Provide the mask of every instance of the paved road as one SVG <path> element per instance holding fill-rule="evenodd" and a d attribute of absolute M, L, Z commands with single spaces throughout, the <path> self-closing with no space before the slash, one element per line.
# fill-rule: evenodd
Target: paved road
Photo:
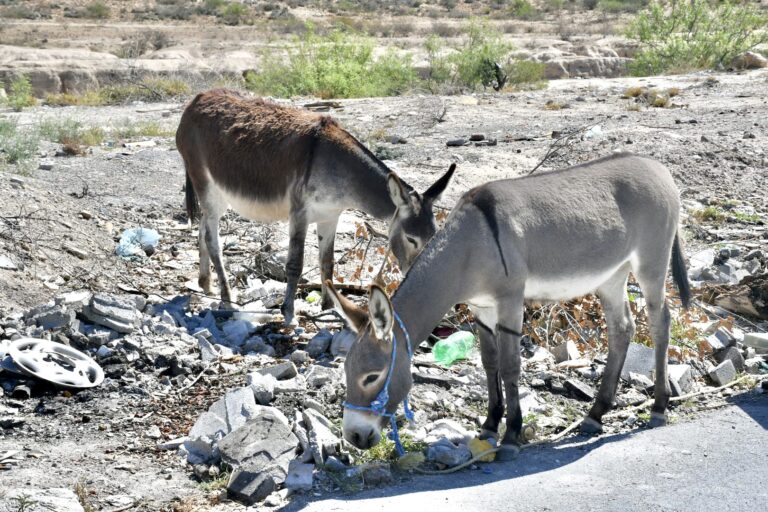
<path fill-rule="evenodd" d="M 442 477 L 418 476 L 389 488 L 368 491 L 350 496 L 320 497 L 311 502 L 296 501 L 284 510 L 316 512 L 334 511 L 443 512 L 456 510 L 461 512 L 532 511 L 619 511 L 623 512 L 680 511 L 754 512 L 768 509 L 768 395 L 739 399 L 725 408 L 704 414 L 693 420 L 656 430 L 640 430 L 629 434 L 589 440 L 576 438 L 559 445 L 525 450 L 515 462 L 491 464 L 493 474 L 484 474 L 480 471 L 464 471 Z"/>

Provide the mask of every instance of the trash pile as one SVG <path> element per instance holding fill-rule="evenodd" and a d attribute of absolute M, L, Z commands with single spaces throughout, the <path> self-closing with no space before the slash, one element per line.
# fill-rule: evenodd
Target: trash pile
<path fill-rule="evenodd" d="M 420 343 L 413 358 L 411 403 L 416 421 L 400 430 L 407 449 L 420 456 L 397 462 L 390 441 L 364 453 L 347 446 L 340 433 L 341 406 L 345 393 L 343 357 L 356 336 L 351 331 L 322 329 L 317 293 L 296 301 L 297 309 L 313 316 L 300 327 L 283 327 L 277 306 L 284 296 L 284 283 L 254 280 L 243 295 L 251 302 L 238 311 L 217 310 L 215 302 L 196 303 L 187 294 L 167 300 L 139 295 L 70 292 L 23 313 L 0 314 L 0 354 L 3 358 L 0 386 L 0 424 L 10 434 L 24 422 L 20 414 L 8 414 L 30 398 L 91 388 L 92 401 L 122 393 L 173 403 L 193 418 L 187 423 L 167 422 L 149 429 L 156 450 L 177 452 L 189 463 L 190 471 L 201 480 L 226 479 L 227 497 L 249 503 L 282 504 L 291 493 L 311 490 L 316 493 L 388 484 L 415 467 L 434 471 L 463 465 L 490 446 L 475 439 L 487 409 L 486 379 L 469 325 L 436 330 L 444 339 L 433 347 L 431 340 Z M 529 439 L 546 439 L 582 417 L 591 405 L 605 364 L 605 355 L 571 339 L 547 349 L 523 338 L 523 376 L 520 385 L 520 401 Z M 673 396 L 681 396 L 740 383 L 754 388 L 767 373 L 768 335 L 713 321 L 697 324 L 702 358 L 670 346 L 669 371 Z M 618 409 L 606 416 L 605 431 L 618 432 L 646 424 L 642 409 L 623 408 L 643 404 L 653 395 L 654 349 L 634 342 L 630 347 L 617 396 Z M 714 398 L 707 395 L 679 404 L 680 408 L 711 405 L 736 391 L 725 387 Z M 220 391 L 206 402 L 179 399 L 212 388 Z M 492 472 L 492 467 L 473 460 L 468 466 Z M 738 375 L 756 375 L 749 381 Z"/>

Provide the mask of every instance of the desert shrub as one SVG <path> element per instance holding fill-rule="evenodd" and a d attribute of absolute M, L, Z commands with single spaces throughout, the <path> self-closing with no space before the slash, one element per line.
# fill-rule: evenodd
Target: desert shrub
<path fill-rule="evenodd" d="M 100 90 L 100 94 L 105 98 L 105 104 L 117 104 L 126 103 L 130 101 L 162 101 L 187 95 L 191 90 L 188 84 L 182 80 L 170 78 L 150 77 L 144 77 L 139 81 L 130 83 L 113 85 L 104 87 Z"/>
<path fill-rule="evenodd" d="M 649 4 L 649 0 L 600 0 L 596 3 L 600 10 L 611 13 L 632 12 L 636 12 L 645 7 Z"/>
<path fill-rule="evenodd" d="M 493 81 L 494 77 L 493 63 L 500 63 L 507 53 L 512 49 L 512 45 L 503 42 L 501 33 L 496 30 L 486 23 L 474 19 L 469 23 L 466 42 L 451 59 L 455 66 L 456 70 L 455 80 L 458 84 L 466 87 L 473 88 L 481 84 L 485 85 Z"/>
<path fill-rule="evenodd" d="M 599 0 L 582 0 L 582 4 L 586 9 L 590 10 L 594 10 L 597 6 L 599 2 Z"/>
<path fill-rule="evenodd" d="M 544 70 L 546 65 L 543 63 L 525 60 L 516 60 L 508 64 L 505 68 L 507 75 L 507 82 L 511 85 L 516 86 L 541 84 L 544 80 Z"/>
<path fill-rule="evenodd" d="M 7 97 L 7 104 L 16 111 L 20 111 L 24 108 L 36 105 L 36 100 L 33 94 L 31 84 L 27 76 L 23 75 L 12 80 L 9 87 Z"/>
<path fill-rule="evenodd" d="M 0 119 L 0 170 L 6 165 L 14 165 L 21 168 L 19 170 L 26 170 L 27 165 L 35 156 L 38 148 L 39 140 L 36 133 L 32 131 L 20 129 L 14 120 Z"/>
<path fill-rule="evenodd" d="M 629 67 L 632 73 L 639 76 L 671 72 L 720 67 L 727 64 L 737 55 L 767 41 L 768 33 L 765 28 L 768 23 L 768 16 L 753 5 L 726 0 L 716 3 L 705 0 L 692 0 L 688 2 L 676 2 L 669 4 L 662 2 L 654 2 L 634 19 L 628 28 L 627 35 L 641 43 L 643 47 Z"/>
<path fill-rule="evenodd" d="M 539 13 L 529 0 L 512 0 L 512 1 L 509 7 L 509 11 L 512 16 L 516 18 L 529 20 L 537 17 Z"/>
<path fill-rule="evenodd" d="M 94 19 L 105 19 L 109 17 L 110 13 L 110 9 L 103 1 L 97 0 L 86 5 L 83 10 L 83 16 L 87 18 Z"/>
<path fill-rule="evenodd" d="M 433 33 L 425 42 L 425 48 L 427 55 L 427 59 L 429 66 L 426 78 L 426 85 L 431 92 L 438 92 L 439 86 L 449 81 L 451 77 L 451 64 L 449 58 L 441 54 L 443 47 L 443 40 Z"/>
<path fill-rule="evenodd" d="M 247 21 L 248 21 L 249 10 L 244 4 L 233 2 L 232 3 L 228 3 L 219 9 L 218 15 L 222 22 L 227 25 L 238 25 Z"/>
<path fill-rule="evenodd" d="M 41 138 L 64 145 L 79 146 L 92 146 L 100 144 L 104 138 L 104 132 L 101 128 L 95 127 L 84 127 L 81 122 L 71 119 L 64 119 L 55 121 L 43 121 L 39 126 L 39 131 Z"/>
<path fill-rule="evenodd" d="M 81 94 L 71 93 L 66 93 L 48 94 L 45 99 L 44 104 L 52 106 L 100 106 L 108 104 L 108 98 L 99 90 L 87 91 Z"/>
<path fill-rule="evenodd" d="M 324 36 L 318 35 L 313 26 L 309 26 L 305 35 L 295 40 L 295 44 L 287 49 L 287 60 L 273 52 L 263 54 L 262 69 L 259 73 L 251 72 L 246 75 L 246 87 L 258 93 L 286 97 L 297 95 L 314 95 L 325 98 L 338 98 L 397 95 L 409 88 L 416 79 L 410 55 L 398 55 L 393 51 L 389 51 L 378 59 L 373 58 L 373 43 L 370 39 L 338 29 Z"/>

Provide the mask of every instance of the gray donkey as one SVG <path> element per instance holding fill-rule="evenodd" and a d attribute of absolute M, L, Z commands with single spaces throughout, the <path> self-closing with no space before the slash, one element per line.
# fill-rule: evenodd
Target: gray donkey
<path fill-rule="evenodd" d="M 690 289 L 678 232 L 679 195 L 669 171 L 656 161 L 624 153 L 565 169 L 521 178 L 487 183 L 465 193 L 441 229 L 422 251 L 390 301 L 383 289 L 372 286 L 367 312 L 332 290 L 335 302 L 361 337 L 349 350 L 345 363 L 347 389 L 343 421 L 344 438 L 362 450 L 377 444 L 385 421 L 407 396 L 412 385 L 407 338 L 416 343 L 426 338 L 448 309 L 460 301 L 470 304 L 479 328 L 481 358 L 488 380 L 489 408 L 480 438 L 498 438 L 498 426 L 504 413 L 503 394 L 506 393 L 507 418 L 499 459 L 516 457 L 522 424 L 518 393 L 521 360 L 520 347 L 524 301 L 562 301 L 596 291 L 602 303 L 608 327 L 608 359 L 596 402 L 580 425 L 583 432 L 600 432 L 603 413 L 611 408 L 629 344 L 635 331 L 626 293 L 627 278 L 631 270 L 644 292 L 656 354 L 655 393 L 651 426 L 665 425 L 670 390 L 667 375 L 667 352 L 671 317 L 665 298 L 665 279 L 671 258 L 673 276 L 685 308 L 690 302 Z"/>
<path fill-rule="evenodd" d="M 211 293 L 210 261 L 217 273 L 223 306 L 230 306 L 234 300 L 224 268 L 219 239 L 219 220 L 229 206 L 251 220 L 270 221 L 289 219 L 290 241 L 286 266 L 287 282 L 286 297 L 282 309 L 286 324 L 291 324 L 294 314 L 293 299 L 303 267 L 304 245 L 308 224 L 316 222 L 320 252 L 319 256 L 322 282 L 332 277 L 335 233 L 339 216 L 344 209 L 357 208 L 381 219 L 390 219 L 389 239 L 393 253 L 404 272 L 436 230 L 432 207 L 445 189 L 455 169 L 455 164 L 422 195 L 402 181 L 356 139 L 329 117 L 244 96 L 230 90 L 212 90 L 197 95 L 185 109 L 176 136 L 177 146 L 186 168 L 186 201 L 190 221 L 202 214 L 199 232 L 199 284 L 207 293 Z M 323 308 L 330 308 L 333 303 L 323 286 Z"/>

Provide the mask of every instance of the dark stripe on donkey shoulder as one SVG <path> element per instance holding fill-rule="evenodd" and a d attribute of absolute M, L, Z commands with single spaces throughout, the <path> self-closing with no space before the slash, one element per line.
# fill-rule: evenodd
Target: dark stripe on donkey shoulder
<path fill-rule="evenodd" d="M 499 227 L 496 215 L 496 199 L 485 190 L 481 189 L 476 189 L 469 192 L 469 196 L 471 201 L 480 211 L 483 215 L 493 235 L 504 269 L 505 275 L 509 275 L 505 258 L 501 246 L 499 236 Z"/>

